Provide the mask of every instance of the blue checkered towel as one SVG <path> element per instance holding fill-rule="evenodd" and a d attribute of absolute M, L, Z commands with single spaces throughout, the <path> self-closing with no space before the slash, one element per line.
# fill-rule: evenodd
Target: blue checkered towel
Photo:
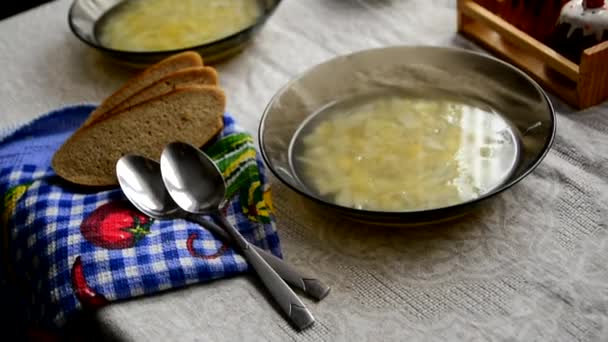
<path fill-rule="evenodd" d="M 93 308 L 114 301 L 181 287 L 190 284 L 239 274 L 247 270 L 247 264 L 243 258 L 196 224 L 180 220 L 163 221 L 150 219 L 132 207 L 119 189 L 97 192 L 67 186 L 50 168 L 50 159 L 60 145 L 85 119 L 95 107 L 90 105 L 78 105 L 54 111 L 23 127 L 0 141 L 0 202 L 3 273 L 23 295 L 28 321 L 39 327 L 50 328 L 61 327 L 76 309 L 89 307 Z M 252 138 L 240 130 L 229 114 L 224 115 L 224 130 L 206 150 L 223 172 L 228 184 L 228 194 L 232 199 L 226 210 L 229 219 L 249 241 L 280 256 L 280 247 L 271 212 L 270 192 L 264 173 L 263 164 L 257 156 Z"/>

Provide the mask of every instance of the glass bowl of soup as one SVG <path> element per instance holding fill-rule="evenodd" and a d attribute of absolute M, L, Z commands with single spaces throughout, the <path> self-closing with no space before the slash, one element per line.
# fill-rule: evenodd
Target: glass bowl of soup
<path fill-rule="evenodd" d="M 287 84 L 275 95 L 266 108 L 259 125 L 259 143 L 264 160 L 278 179 L 298 193 L 324 206 L 358 220 L 387 224 L 400 223 L 427 223 L 459 217 L 522 180 L 536 168 L 549 150 L 555 134 L 555 115 L 550 101 L 539 85 L 524 73 L 509 64 L 488 56 L 456 48 L 398 46 L 363 51 L 335 58 L 312 68 Z"/>
<path fill-rule="evenodd" d="M 68 13 L 68 20 L 71 30 L 81 41 L 118 60 L 137 66 L 146 66 L 176 53 L 188 50 L 198 51 L 207 63 L 213 63 L 232 56 L 243 50 L 272 14 L 279 4 L 281 0 L 95 0 L 74 0 Z"/>

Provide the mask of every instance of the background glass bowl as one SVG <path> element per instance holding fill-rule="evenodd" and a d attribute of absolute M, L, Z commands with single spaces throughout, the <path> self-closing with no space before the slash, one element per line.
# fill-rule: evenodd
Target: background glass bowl
<path fill-rule="evenodd" d="M 455 48 L 398 46 L 363 51 L 335 58 L 312 68 L 283 87 L 272 99 L 264 111 L 259 128 L 259 141 L 263 158 L 276 177 L 292 189 L 313 201 L 344 214 L 353 219 L 384 224 L 414 224 L 434 222 L 458 217 L 519 182 L 537 167 L 549 150 L 555 134 L 555 115 L 549 99 L 538 84 L 518 69 L 493 57 Z M 289 145 L 296 131 L 308 117 L 324 106 L 339 99 L 397 89 L 424 96 L 431 92 L 438 95 L 464 97 L 488 106 L 500 113 L 514 128 L 520 139 L 521 155 L 513 172 L 502 184 L 491 191 L 473 200 L 445 207 L 414 211 L 392 212 L 353 209 L 333 203 L 308 190 L 295 175 L 289 159 Z"/>
<path fill-rule="evenodd" d="M 129 0 L 74 0 L 70 8 L 68 18 L 70 29 L 81 41 L 105 54 L 118 60 L 137 67 L 144 67 L 176 53 L 189 50 L 197 51 L 203 58 L 206 64 L 211 64 L 230 57 L 243 50 L 272 14 L 279 4 L 281 0 L 257 0 L 263 8 L 263 13 L 255 23 L 229 36 L 207 43 L 196 46 L 170 50 L 149 52 L 117 50 L 105 47 L 100 43 L 95 35 L 95 24 L 108 10 L 120 3 Z"/>

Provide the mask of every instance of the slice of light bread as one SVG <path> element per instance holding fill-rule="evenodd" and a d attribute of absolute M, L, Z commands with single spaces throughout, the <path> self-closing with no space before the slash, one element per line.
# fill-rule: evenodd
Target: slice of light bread
<path fill-rule="evenodd" d="M 161 95 L 171 92 L 178 86 L 194 85 L 198 84 L 203 85 L 218 85 L 218 75 L 214 68 L 208 67 L 192 67 L 176 71 L 164 77 L 139 91 L 115 106 L 113 109 L 100 116 L 96 122 L 103 120 L 127 108 Z"/>
<path fill-rule="evenodd" d="M 107 119 L 81 129 L 71 136 L 55 154 L 52 163 L 54 171 L 61 177 L 75 184 L 91 186 L 105 186 L 116 185 L 115 164 L 121 156 L 130 153 L 136 153 L 159 161 L 162 150 L 168 143 L 175 141 L 184 141 L 200 147 L 210 141 L 223 127 L 223 115 L 226 103 L 226 99 L 222 90 L 216 86 L 200 85 L 191 85 L 177 88 L 169 93 L 149 100 L 128 108 Z"/>
<path fill-rule="evenodd" d="M 169 57 L 147 68 L 139 74 L 129 80 L 120 88 L 102 102 L 89 116 L 82 126 L 85 127 L 99 121 L 101 116 L 105 113 L 112 110 L 114 107 L 139 91 L 145 88 L 164 77 L 172 73 L 185 68 L 203 66 L 203 60 L 199 54 L 191 51 L 186 51 Z"/>

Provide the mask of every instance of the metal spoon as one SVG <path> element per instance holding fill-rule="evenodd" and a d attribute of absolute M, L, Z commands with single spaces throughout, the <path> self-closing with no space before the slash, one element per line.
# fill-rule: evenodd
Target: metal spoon
<path fill-rule="evenodd" d="M 116 168 L 117 177 L 121 188 L 128 199 L 135 207 L 145 214 L 156 219 L 173 219 L 178 218 L 196 222 L 208 230 L 214 235 L 224 241 L 232 242 L 228 234 L 216 224 L 201 217 L 182 210 L 172 199 L 166 189 L 163 182 L 159 163 L 146 157 L 131 154 L 121 157 L 117 163 Z M 322 299 L 330 292 L 330 288 L 317 279 L 303 275 L 297 270 L 276 256 L 256 246 L 252 245 L 270 266 L 289 284 L 301 290 L 308 295 L 318 300 Z"/>
<path fill-rule="evenodd" d="M 212 160 L 196 147 L 185 143 L 175 142 L 166 146 L 161 155 L 160 161 L 162 178 L 166 188 L 173 199 L 182 209 L 195 214 L 212 214 L 216 216 L 230 236 L 234 239 L 237 245 L 280 307 L 294 325 L 300 330 L 310 326 L 314 323 L 314 317 L 297 296 L 230 222 L 223 215 L 220 210 L 225 203 L 226 184 L 220 171 Z"/>

